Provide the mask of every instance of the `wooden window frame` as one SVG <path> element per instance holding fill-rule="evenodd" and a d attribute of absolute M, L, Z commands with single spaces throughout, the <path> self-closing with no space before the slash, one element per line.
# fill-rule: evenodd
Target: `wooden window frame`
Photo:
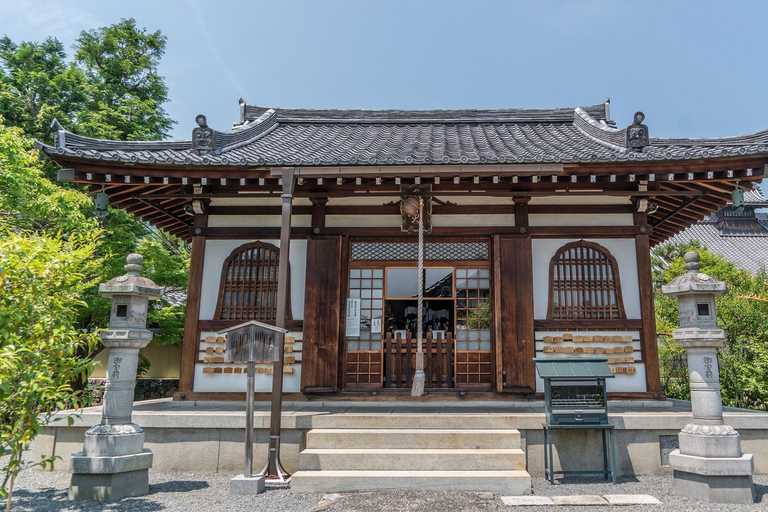
<path fill-rule="evenodd" d="M 281 271 L 279 263 L 280 249 L 275 245 L 259 241 L 244 244 L 234 249 L 223 263 L 221 273 L 217 303 L 214 315 L 216 321 L 229 322 L 246 322 L 250 320 L 254 320 L 268 324 L 276 324 L 277 302 L 277 290 L 275 290 L 275 318 L 270 319 L 256 318 L 242 318 L 238 319 L 228 318 L 225 319 L 221 318 L 222 314 L 223 304 L 226 288 L 228 271 L 232 262 L 247 250 L 259 248 L 271 251 L 275 254 L 275 265 L 277 269 L 277 277 Z M 286 323 L 292 322 L 291 298 L 290 288 L 291 286 L 290 279 L 290 263 L 287 270 L 288 276 L 286 318 Z M 273 283 L 277 286 L 277 280 Z M 260 290 L 257 286 L 254 290 Z"/>
<path fill-rule="evenodd" d="M 626 313 L 623 302 L 618 262 L 608 249 L 594 242 L 583 240 L 579 241 L 569 243 L 559 248 L 550 260 L 549 273 L 549 300 L 547 314 L 547 321 L 561 321 L 565 322 L 582 321 L 607 321 L 607 322 L 626 319 Z M 555 286 L 554 272 L 556 264 L 564 253 L 576 247 L 586 247 L 603 255 L 606 259 L 607 263 L 612 269 L 614 289 L 616 294 L 616 306 L 618 317 L 611 316 L 604 318 L 586 318 L 584 315 L 577 318 L 554 318 L 553 314 L 554 310 Z"/>

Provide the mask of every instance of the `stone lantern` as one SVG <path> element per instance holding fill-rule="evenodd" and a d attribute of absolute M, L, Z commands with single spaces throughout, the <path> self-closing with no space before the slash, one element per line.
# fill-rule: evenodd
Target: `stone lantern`
<path fill-rule="evenodd" d="M 725 332 L 717 326 L 715 297 L 727 294 L 727 285 L 700 271 L 699 253 L 689 252 L 684 255 L 687 273 L 662 286 L 662 293 L 678 300 L 680 328 L 673 332 L 673 337 L 687 353 L 693 421 L 685 426 L 679 434 L 679 448 L 670 453 L 669 462 L 674 472 L 674 488 L 676 494 L 706 501 L 722 503 L 754 503 L 753 468 L 753 455 L 741 453 L 739 432 L 724 423 L 717 354 L 725 339 Z"/>
<path fill-rule="evenodd" d="M 101 334 L 102 344 L 110 350 L 107 366 L 107 374 L 101 423 L 86 431 L 83 451 L 72 454 L 71 470 L 73 474 L 69 493 L 70 499 L 113 500 L 128 496 L 137 496 L 149 493 L 148 470 L 152 465 L 153 453 L 144 447 L 144 432 L 131 420 L 139 350 L 150 342 L 153 335 L 146 327 L 149 300 L 159 299 L 164 290 L 148 279 L 140 276 L 142 256 L 138 254 L 129 254 L 125 268 L 127 273 L 99 286 L 99 295 L 112 299 L 109 328 Z"/>

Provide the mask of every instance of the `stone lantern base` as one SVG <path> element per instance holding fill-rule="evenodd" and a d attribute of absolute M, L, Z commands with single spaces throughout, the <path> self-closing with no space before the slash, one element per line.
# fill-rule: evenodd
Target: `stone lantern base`
<path fill-rule="evenodd" d="M 149 493 L 148 469 L 152 466 L 153 454 L 149 449 L 143 448 L 144 433 L 136 424 L 114 425 L 98 425 L 93 427 L 85 434 L 84 451 L 72 453 L 71 462 L 72 477 L 68 499 L 107 501 L 128 497 L 145 495 Z"/>
<path fill-rule="evenodd" d="M 674 488 L 675 494 L 708 502 L 742 504 L 754 503 L 755 497 L 752 475 L 754 470 L 753 455 L 741 453 L 740 438 L 738 432 L 728 425 L 712 425 L 688 424 L 678 436 L 680 448 L 670 453 L 669 458 L 670 467 L 674 470 Z"/>

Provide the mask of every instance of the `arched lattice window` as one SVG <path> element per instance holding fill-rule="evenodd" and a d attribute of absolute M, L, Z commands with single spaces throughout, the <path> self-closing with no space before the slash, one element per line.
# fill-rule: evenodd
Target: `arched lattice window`
<path fill-rule="evenodd" d="M 239 247 L 232 252 L 223 265 L 215 318 L 222 320 L 256 320 L 270 323 L 276 321 L 277 309 L 279 250 L 276 246 L 261 242 L 252 242 Z M 286 315 L 290 319 L 290 308 Z"/>
<path fill-rule="evenodd" d="M 552 258 L 550 265 L 550 298 L 547 319 L 613 319 L 626 318 L 621 295 L 620 282 L 616 260 L 607 249 L 595 243 L 581 240 L 561 247 Z"/>

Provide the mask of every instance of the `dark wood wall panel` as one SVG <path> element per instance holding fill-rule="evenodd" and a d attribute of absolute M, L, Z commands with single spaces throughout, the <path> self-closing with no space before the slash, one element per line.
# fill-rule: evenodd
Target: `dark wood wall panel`
<path fill-rule="evenodd" d="M 308 237 L 307 250 L 305 292 L 301 388 L 303 392 L 337 391 L 337 384 L 340 347 L 340 329 L 342 245 L 340 236 Z"/>
<path fill-rule="evenodd" d="M 535 347 L 533 309 L 532 245 L 530 235 L 518 237 L 499 237 L 498 242 L 498 259 L 496 283 L 499 288 L 498 295 L 501 303 L 497 310 L 499 331 L 495 333 L 500 342 L 501 371 L 506 371 L 506 384 L 501 391 L 514 392 L 534 392 L 535 388 L 534 366 L 532 360 L 535 356 Z"/>

